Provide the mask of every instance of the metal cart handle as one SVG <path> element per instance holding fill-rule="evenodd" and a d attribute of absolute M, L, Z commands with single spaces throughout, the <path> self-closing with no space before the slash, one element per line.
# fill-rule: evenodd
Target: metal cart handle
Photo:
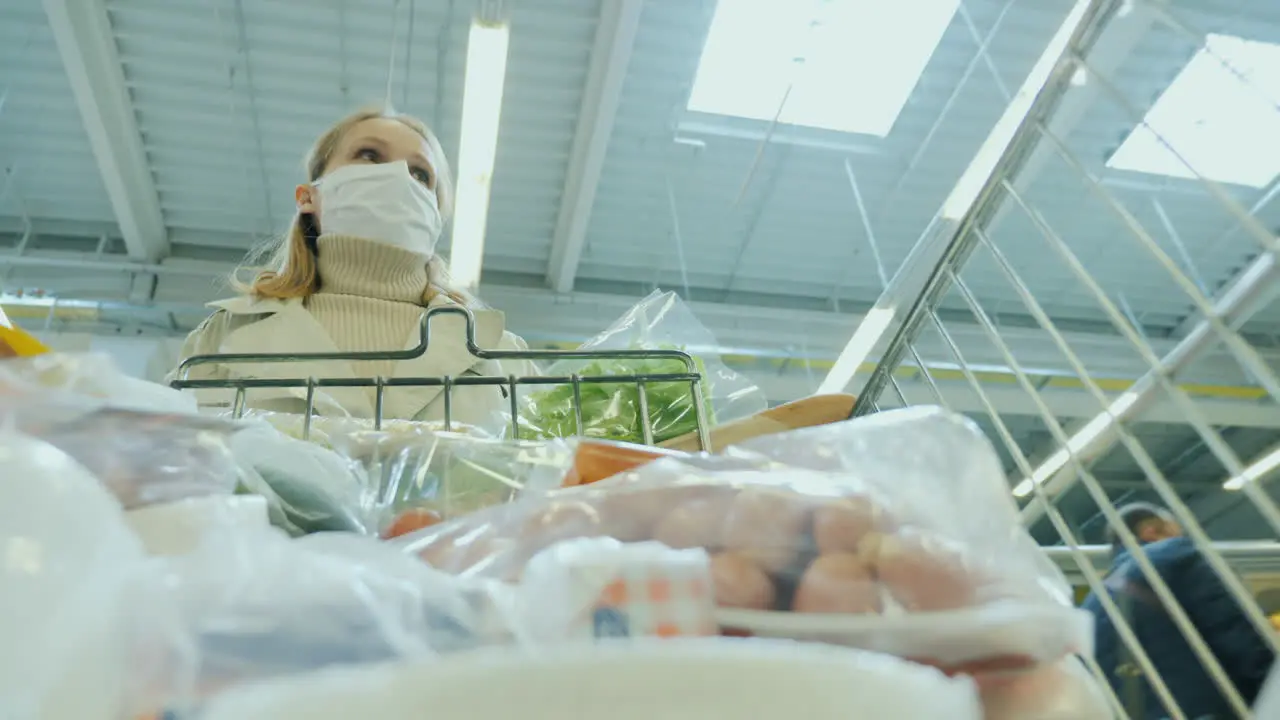
<path fill-rule="evenodd" d="M 236 393 L 232 415 L 238 418 L 243 414 L 246 390 L 253 388 L 305 388 L 307 392 L 303 435 L 309 436 L 317 387 L 375 387 L 375 428 L 382 428 L 384 395 L 386 387 L 443 387 L 445 429 L 452 427 L 452 389 L 456 386 L 503 386 L 508 387 L 513 436 L 518 436 L 519 426 L 516 385 L 572 384 L 576 426 L 579 436 L 584 433 L 581 404 L 581 384 L 635 384 L 638 390 L 639 412 L 644 443 L 653 444 L 645 385 L 655 382 L 682 382 L 690 385 L 698 434 L 702 448 L 709 447 L 709 435 L 701 385 L 702 377 L 692 356 L 684 351 L 671 349 L 599 350 L 492 350 L 479 347 L 475 337 L 475 317 L 469 309 L 457 306 L 430 308 L 420 317 L 419 344 L 406 350 L 312 353 L 239 353 L 194 355 L 182 361 L 170 385 L 176 389 L 234 389 Z M 669 360 L 681 362 L 686 372 L 595 376 L 498 376 L 362 378 L 246 378 L 189 380 L 190 371 L 199 365 L 336 361 L 398 361 L 415 359 L 424 355 L 430 345 L 432 319 L 444 315 L 460 315 L 465 321 L 465 345 L 470 355 L 481 361 L 526 360 L 535 361 L 584 360 Z"/>

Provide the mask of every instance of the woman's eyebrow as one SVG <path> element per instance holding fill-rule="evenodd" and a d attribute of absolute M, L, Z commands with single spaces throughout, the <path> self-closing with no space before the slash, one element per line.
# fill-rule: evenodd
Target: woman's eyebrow
<path fill-rule="evenodd" d="M 387 147 L 387 143 L 383 140 L 373 135 L 361 135 L 352 143 L 353 145 L 372 144 L 376 145 L 384 149 Z"/>
<path fill-rule="evenodd" d="M 434 164 L 430 161 L 428 157 L 423 154 L 419 152 L 414 154 L 413 158 L 423 164 L 427 167 L 434 171 Z"/>

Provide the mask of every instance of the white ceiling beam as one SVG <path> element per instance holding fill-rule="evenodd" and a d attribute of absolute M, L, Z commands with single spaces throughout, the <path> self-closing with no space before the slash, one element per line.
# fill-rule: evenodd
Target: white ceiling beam
<path fill-rule="evenodd" d="M 168 240 L 156 188 L 148 163 L 104 0 L 44 0 L 44 7 L 109 199 L 129 254 L 136 259 L 155 262 L 168 253 Z"/>
<path fill-rule="evenodd" d="M 548 270 L 548 286 L 563 294 L 572 290 L 583 251 L 598 183 L 602 172 L 643 7 L 643 0 L 605 0 L 601 5 L 601 16 L 598 24 L 565 183 L 554 233 Z"/>

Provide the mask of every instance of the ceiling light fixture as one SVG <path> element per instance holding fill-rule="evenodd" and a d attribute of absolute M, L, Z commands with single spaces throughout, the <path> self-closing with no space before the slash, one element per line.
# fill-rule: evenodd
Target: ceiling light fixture
<path fill-rule="evenodd" d="M 460 287 L 474 290 L 479 284 L 484 252 L 492 177 L 495 164 L 509 42 L 509 28 L 506 23 L 477 20 L 471 26 L 466 59 L 456 198 L 450 260 L 451 279 Z"/>

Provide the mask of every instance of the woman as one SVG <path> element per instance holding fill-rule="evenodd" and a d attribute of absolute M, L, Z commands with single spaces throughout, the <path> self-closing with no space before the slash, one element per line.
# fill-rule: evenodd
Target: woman
<path fill-rule="evenodd" d="M 453 203 L 453 182 L 440 142 L 421 122 L 409 116 L 367 110 L 345 118 L 320 137 L 306 159 L 309 183 L 297 186 L 295 194 L 298 213 L 269 270 L 260 271 L 250 283 L 238 286 L 241 296 L 210 304 L 217 310 L 188 336 L 182 356 L 228 353 L 280 354 L 404 350 L 419 344 L 421 317 L 427 308 L 464 305 L 474 313 L 476 344 L 485 349 L 526 349 L 523 340 L 505 330 L 503 315 L 448 287 L 446 271 L 435 250 Z M 420 377 L 533 374 L 531 362 L 481 362 L 466 349 L 464 320 L 455 314 L 433 318 L 429 348 L 423 356 L 404 361 L 306 362 L 199 365 L 191 369 L 190 378 L 291 378 Z M 387 387 L 382 415 L 389 419 L 437 420 L 444 417 L 441 387 Z M 505 389 L 495 386 L 455 387 L 450 410 L 453 421 L 485 426 L 506 406 Z M 326 388 L 316 393 L 316 413 L 369 418 L 375 413 L 375 389 L 371 388 Z M 250 408 L 293 413 L 305 412 L 305 388 L 249 390 L 246 399 Z M 229 407 L 230 392 L 202 391 L 200 400 L 207 406 Z"/>

